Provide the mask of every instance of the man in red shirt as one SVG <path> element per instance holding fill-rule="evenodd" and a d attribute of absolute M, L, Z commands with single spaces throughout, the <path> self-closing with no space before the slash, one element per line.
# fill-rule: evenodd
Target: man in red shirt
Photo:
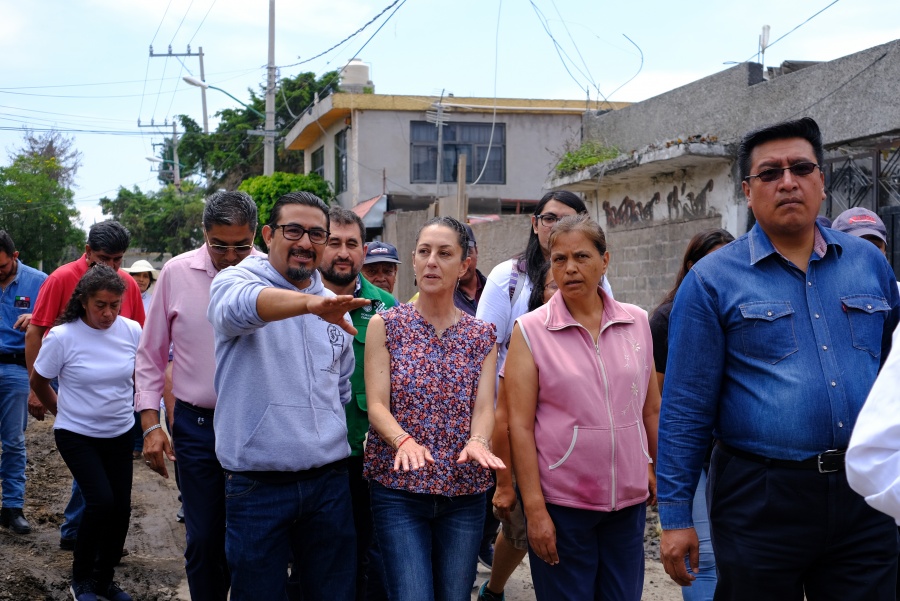
<path fill-rule="evenodd" d="M 41 287 L 25 337 L 25 347 L 26 365 L 30 376 L 35 361 L 42 345 L 43 337 L 64 310 L 78 282 L 91 266 L 98 263 L 104 264 L 118 271 L 126 285 L 120 315 L 134 320 L 143 326 L 145 315 L 140 291 L 134 279 L 126 272 L 120 269 L 122 259 L 130 243 L 130 234 L 126 228 L 116 221 L 103 221 L 93 225 L 89 232 L 84 255 L 75 261 L 61 266 L 48 277 Z M 60 529 L 61 534 L 60 545 L 62 549 L 73 550 L 78 527 L 84 507 L 84 502 L 77 484 L 73 481 L 72 496 L 65 510 L 65 520 Z M 40 422 L 44 419 L 45 408 L 31 391 L 28 402 L 29 413 Z"/>

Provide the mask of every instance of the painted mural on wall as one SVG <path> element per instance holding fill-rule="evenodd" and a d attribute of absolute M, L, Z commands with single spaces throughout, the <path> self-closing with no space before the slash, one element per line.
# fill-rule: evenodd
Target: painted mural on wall
<path fill-rule="evenodd" d="M 666 204 L 668 212 L 668 219 L 672 220 L 683 219 L 690 220 L 716 216 L 718 212 L 713 208 L 709 206 L 707 195 L 713 190 L 714 182 L 710 178 L 705 185 L 698 191 L 687 191 L 687 183 L 682 183 L 681 187 L 673 186 L 672 190 L 666 195 Z M 654 220 L 653 206 L 661 203 L 662 193 L 657 190 L 646 204 L 635 200 L 626 195 L 616 208 L 608 200 L 603 202 L 602 207 L 605 213 L 608 227 L 613 227 L 634 224 Z"/>

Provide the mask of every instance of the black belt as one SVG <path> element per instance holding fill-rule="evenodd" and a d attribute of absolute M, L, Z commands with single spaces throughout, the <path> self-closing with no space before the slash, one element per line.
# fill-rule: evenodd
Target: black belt
<path fill-rule="evenodd" d="M 346 468 L 349 459 L 345 458 L 322 466 L 316 467 L 301 471 L 292 472 L 270 471 L 230 471 L 226 470 L 226 474 L 233 473 L 262 483 L 278 485 L 283 484 L 290 484 L 319 477 L 332 470 Z"/>
<path fill-rule="evenodd" d="M 197 413 L 203 416 L 213 418 L 215 410 L 207 408 L 200 407 L 187 402 L 176 398 L 176 404 L 186 409 Z"/>
<path fill-rule="evenodd" d="M 789 460 L 769 458 L 734 448 L 719 441 L 717 445 L 730 454 L 743 459 L 773 467 L 802 470 L 816 470 L 820 473 L 831 473 L 844 470 L 846 449 L 834 450 L 829 450 L 804 460 Z"/>
<path fill-rule="evenodd" d="M 26 363 L 25 354 L 23 353 L 2 353 L 0 356 L 0 364 L 12 364 L 19 365 L 25 367 Z"/>

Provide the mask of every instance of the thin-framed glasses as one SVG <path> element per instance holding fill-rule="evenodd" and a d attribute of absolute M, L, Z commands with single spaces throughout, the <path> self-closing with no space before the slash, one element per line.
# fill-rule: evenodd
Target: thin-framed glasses
<path fill-rule="evenodd" d="M 756 174 L 746 176 L 744 180 L 748 181 L 752 178 L 758 178 L 760 181 L 768 183 L 774 182 L 782 178 L 785 170 L 790 170 L 793 176 L 798 177 L 804 177 L 812 174 L 819 165 L 811 162 L 800 162 L 787 167 L 766 169 Z"/>
<path fill-rule="evenodd" d="M 312 228 L 308 229 L 298 224 L 278 224 L 271 226 L 273 231 L 281 228 L 285 240 L 298 241 L 302 239 L 304 235 L 308 235 L 310 242 L 314 244 L 321 245 L 327 242 L 330 232 L 321 228 Z"/>
<path fill-rule="evenodd" d="M 548 213 L 544 214 L 535 215 L 535 218 L 545 227 L 553 227 L 561 218 L 552 213 Z"/>
<path fill-rule="evenodd" d="M 210 251 L 211 252 L 217 255 L 223 256 L 229 253 L 228 252 L 233 250 L 238 255 L 242 255 L 250 253 L 253 249 L 253 245 L 222 245 L 212 244 L 207 239 L 207 245 Z"/>

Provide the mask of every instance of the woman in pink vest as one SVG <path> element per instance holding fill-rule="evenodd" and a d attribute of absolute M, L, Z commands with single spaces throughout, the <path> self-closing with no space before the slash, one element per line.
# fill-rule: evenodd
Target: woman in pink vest
<path fill-rule="evenodd" d="M 558 290 L 546 305 L 517 319 L 504 371 L 509 401 L 509 427 L 515 473 L 526 517 L 532 575 L 538 601 L 565 599 L 640 601 L 643 585 L 644 563 L 643 539 L 646 504 L 656 501 L 653 465 L 656 455 L 660 394 L 654 371 L 651 336 L 646 312 L 635 306 L 615 301 L 599 286 L 610 261 L 602 228 L 583 214 L 561 219 L 550 235 L 550 265 Z"/>

